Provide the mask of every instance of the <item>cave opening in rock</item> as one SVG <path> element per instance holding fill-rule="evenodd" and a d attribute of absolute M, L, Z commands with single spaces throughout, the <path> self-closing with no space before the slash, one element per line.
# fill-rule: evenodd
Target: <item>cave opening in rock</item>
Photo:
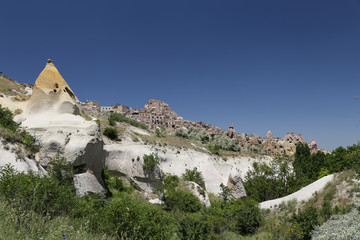
<path fill-rule="evenodd" d="M 68 87 L 65 87 L 66 92 L 68 93 L 71 98 L 75 101 L 75 99 L 76 101 L 75 96 L 72 92 Z"/>

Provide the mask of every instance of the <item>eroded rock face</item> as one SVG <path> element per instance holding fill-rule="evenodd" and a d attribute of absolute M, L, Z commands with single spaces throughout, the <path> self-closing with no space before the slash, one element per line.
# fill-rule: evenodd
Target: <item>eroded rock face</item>
<path fill-rule="evenodd" d="M 66 82 L 62 77 L 50 59 L 37 79 L 31 96 L 24 109 L 23 113 L 17 116 L 15 120 L 19 121 L 26 130 L 34 135 L 39 143 L 40 147 L 40 151 L 37 155 L 37 159 L 42 165 L 46 167 L 50 159 L 59 153 L 65 157 L 77 170 L 80 176 L 75 176 L 76 182 L 82 184 L 75 184 L 77 193 L 84 194 L 87 192 L 94 192 L 101 193 L 104 189 L 104 184 L 101 175 L 102 167 L 104 162 L 103 143 L 98 124 L 94 121 L 88 121 L 80 116 L 79 101 Z M 79 189 L 83 186 L 87 187 L 84 189 Z M 88 181 L 87 185 L 83 184 Z"/>
<path fill-rule="evenodd" d="M 316 142 L 314 141 L 316 140 L 311 139 L 309 143 L 308 144 L 309 149 L 310 147 L 310 152 L 313 153 L 317 153 L 319 150 Z"/>
<path fill-rule="evenodd" d="M 245 189 L 243 185 L 241 175 L 237 168 L 235 167 L 233 167 L 229 176 L 228 180 L 227 185 L 231 190 L 231 196 L 236 199 L 239 199 L 247 197 Z"/>
<path fill-rule="evenodd" d="M 15 144 L 8 143 L 6 146 L 2 143 L 2 139 L 0 139 L 0 167 L 2 167 L 8 164 L 12 165 L 16 170 L 22 172 L 27 173 L 30 171 L 32 171 L 41 175 L 46 174 L 46 172 L 35 160 L 25 157 L 24 154 L 22 147 L 18 146 Z M 23 156 L 18 156 L 21 155 Z"/>
<path fill-rule="evenodd" d="M 105 195 L 106 191 L 92 172 L 88 170 L 87 172 L 79 174 L 74 175 L 74 185 L 76 190 L 76 194 L 81 197 L 82 196 L 93 193 L 101 194 Z"/>
<path fill-rule="evenodd" d="M 135 183 L 138 188 L 147 192 L 155 192 L 157 187 L 162 181 L 161 169 L 157 166 L 152 170 L 143 170 L 143 164 L 144 162 L 143 157 L 145 154 L 148 155 L 152 153 L 147 147 L 134 149 L 131 147 L 124 146 L 121 144 L 113 144 L 111 145 L 105 145 L 105 160 L 106 168 L 109 170 L 111 174 L 119 176 L 124 176 Z"/>
<path fill-rule="evenodd" d="M 211 206 L 209 198 L 207 193 L 203 189 L 203 188 L 196 183 L 191 181 L 186 181 L 185 184 L 185 188 L 199 199 L 199 201 L 207 207 L 209 207 Z"/>
<path fill-rule="evenodd" d="M 223 159 L 215 158 L 209 154 L 191 149 L 186 149 L 179 150 L 172 147 L 161 147 L 146 145 L 124 140 L 119 143 L 106 144 L 104 147 L 105 151 L 105 163 L 111 174 L 121 176 L 125 176 L 129 179 L 133 179 L 139 187 L 146 191 L 151 191 L 152 187 L 146 184 L 155 184 L 159 177 L 153 178 L 147 178 L 152 182 L 142 183 L 142 158 L 144 154 L 149 154 L 153 153 L 158 155 L 160 160 L 159 169 L 165 173 L 181 177 L 185 173 L 187 168 L 191 170 L 196 167 L 203 175 L 206 187 L 206 191 L 216 194 L 220 193 L 220 183 L 227 184 L 233 165 L 242 170 L 240 174 L 243 177 L 252 166 L 253 162 L 268 162 L 271 158 L 265 157 L 261 158 L 245 157 L 233 158 L 229 157 L 225 162 Z"/>

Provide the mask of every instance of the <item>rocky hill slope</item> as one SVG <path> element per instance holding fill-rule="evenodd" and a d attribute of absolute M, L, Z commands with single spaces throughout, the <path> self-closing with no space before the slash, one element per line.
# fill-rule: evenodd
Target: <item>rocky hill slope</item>
<path fill-rule="evenodd" d="M 87 116 L 76 96 L 54 65 L 52 61 L 48 60 L 47 64 L 36 80 L 34 86 L 30 84 L 21 85 L 3 76 L 0 80 L 8 87 L 2 89 L 0 97 L 0 104 L 16 113 L 15 120 L 19 122 L 23 128 L 35 136 L 39 150 L 34 160 L 27 159 L 19 169 L 31 169 L 30 165 L 38 165 L 39 169 L 46 168 L 50 160 L 58 154 L 62 154 L 73 166 L 76 170 L 75 183 L 78 195 L 105 192 L 105 187 L 101 174 L 104 165 L 113 175 L 122 176 L 142 190 L 151 193 L 156 193 L 157 183 L 161 182 L 165 174 L 175 175 L 181 177 L 186 171 L 195 169 L 201 173 L 205 182 L 205 187 L 208 192 L 216 194 L 220 192 L 220 184 L 226 185 L 232 189 L 232 194 L 238 198 L 246 195 L 244 188 L 241 181 L 254 162 L 270 162 L 272 157 L 256 150 L 261 145 L 262 149 L 269 149 L 268 153 L 292 153 L 297 143 L 304 141 L 301 135 L 287 134 L 284 139 L 274 138 L 270 131 L 264 139 L 256 135 L 249 136 L 236 132 L 232 126 L 223 136 L 230 139 L 250 151 L 232 152 L 222 150 L 221 156 L 209 150 L 205 145 L 193 140 L 180 138 L 169 134 L 158 135 L 152 130 L 146 130 L 134 127 L 126 123 L 117 122 L 115 128 L 121 132 L 121 141 L 115 141 L 102 136 L 100 126 L 102 130 L 109 126 L 107 118 L 102 115 L 94 115 L 100 120 Z M 139 122 L 143 118 L 152 120 L 154 114 L 161 120 L 161 114 L 169 112 L 169 117 L 164 119 L 169 122 L 166 126 L 172 129 L 177 127 L 200 128 L 199 133 L 205 129 L 209 131 L 217 128 L 201 123 L 194 123 L 190 121 L 185 121 L 174 112 L 168 105 L 152 99 L 142 111 L 138 110 Z M 159 160 L 157 168 L 152 172 L 144 170 L 144 156 L 154 154 Z M 151 121 L 147 123 L 154 129 L 163 122 L 159 120 Z M 209 139 L 213 138 L 215 143 L 220 132 L 216 131 Z M 127 116 L 134 118 L 134 112 L 130 111 Z M 1 157 L 3 165 L 9 161 Z M 14 156 L 8 159 L 18 159 Z"/>

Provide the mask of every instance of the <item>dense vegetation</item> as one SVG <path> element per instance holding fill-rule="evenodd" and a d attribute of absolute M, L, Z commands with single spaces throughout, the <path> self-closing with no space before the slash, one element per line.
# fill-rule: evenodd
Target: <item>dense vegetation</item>
<path fill-rule="evenodd" d="M 0 216 L 6 216 L 6 222 L 0 220 L 0 238 L 29 239 L 171 239 L 221 239 L 224 232 L 232 232 L 235 236 L 251 234 L 255 232 L 261 224 L 262 218 L 257 202 L 250 200 L 243 201 L 239 200 L 224 201 L 220 199 L 213 198 L 211 207 L 206 208 L 196 196 L 178 186 L 182 180 L 175 176 L 167 176 L 159 188 L 159 194 L 165 205 L 155 205 L 148 203 L 141 194 L 118 177 L 110 176 L 108 172 L 104 170 L 104 178 L 110 192 L 107 196 L 99 195 L 93 195 L 80 198 L 75 195 L 73 182 L 74 170 L 62 156 L 58 155 L 49 162 L 47 169 L 48 175 L 41 175 L 30 172 L 26 174 L 15 170 L 10 165 L 0 168 Z M 3 134 L 6 142 L 12 140 L 19 136 L 23 136 L 18 143 L 25 144 L 29 136 L 26 132 L 22 135 L 18 124 L 13 121 L 11 112 L 6 109 L 0 108 L 0 126 L 2 130 L 11 133 L 11 139 L 7 140 Z M 195 169 L 187 171 L 184 175 L 184 179 L 194 181 L 205 187 L 201 173 Z M 143 168 L 147 171 L 153 171 L 158 163 L 158 158 L 154 155 L 145 155 Z"/>
<path fill-rule="evenodd" d="M 231 151 L 235 151 L 237 152 L 241 150 L 240 146 L 237 144 L 237 140 L 235 139 L 231 139 L 224 135 L 217 137 L 211 137 L 212 139 L 211 140 L 209 135 L 206 131 L 197 129 L 198 128 L 190 127 L 189 129 L 181 128 L 176 129 L 174 133 L 175 136 L 181 137 L 187 139 L 189 139 L 200 142 L 204 144 L 209 144 L 208 147 L 211 152 L 218 155 L 219 153 L 219 149 L 227 150 Z"/>
<path fill-rule="evenodd" d="M 116 124 L 116 122 L 120 122 L 128 124 L 132 126 L 133 126 L 147 130 L 148 130 L 148 127 L 144 124 L 132 119 L 126 117 L 122 114 L 118 113 L 111 113 L 108 119 L 111 126 L 115 126 Z"/>
<path fill-rule="evenodd" d="M 19 124 L 13 120 L 13 115 L 11 111 L 6 108 L 3 108 L 0 104 L 0 135 L 4 140 L 4 146 L 8 143 L 16 143 L 23 144 L 26 148 L 29 154 L 30 157 L 35 150 L 33 146 L 34 141 L 35 143 L 35 138 L 30 134 L 20 128 L 20 124 Z"/>
<path fill-rule="evenodd" d="M 175 176 L 168 176 L 165 181 L 167 191 L 163 198 L 165 202 L 164 206 L 153 205 L 134 195 L 134 190 L 129 191 L 129 187 L 124 187 L 122 180 L 115 177 L 107 177 L 106 181 L 113 195 L 109 198 L 97 195 L 80 198 L 75 196 L 72 181 L 62 181 L 61 178 L 70 179 L 71 169 L 58 157 L 52 161 L 48 176 L 40 176 L 31 172 L 27 174 L 17 172 L 12 167 L 7 166 L 0 169 L 0 205 L 14 213 L 14 219 L 8 219 L 19 226 L 24 233 L 28 227 L 37 228 L 29 223 L 32 219 L 46 218 L 49 224 L 59 218 L 65 218 L 70 225 L 81 229 L 83 235 L 98 236 L 107 236 L 108 238 L 127 239 L 219 239 L 224 231 L 231 231 L 237 234 L 253 234 L 261 224 L 262 218 L 256 202 L 251 200 L 224 201 L 220 199 L 214 200 L 212 206 L 206 209 L 193 194 L 175 188 L 178 183 Z M 40 229 L 31 230 L 38 235 L 32 235 L 30 239 L 38 239 L 49 231 L 40 234 Z M 65 227 L 62 233 L 72 240 L 72 231 L 67 232 Z M 56 239 L 62 236 L 55 236 Z"/>
<path fill-rule="evenodd" d="M 333 201 L 336 190 L 336 184 L 329 186 L 324 192 L 299 208 L 296 202 L 283 203 L 278 207 L 279 215 L 273 215 L 260 211 L 258 202 L 285 196 L 314 181 L 328 174 L 344 171 L 344 179 L 352 179 L 349 175 L 353 174 L 359 177 L 360 171 L 360 145 L 354 145 L 347 148 L 338 148 L 330 154 L 319 153 L 311 154 L 307 144 L 298 144 L 294 157 L 278 156 L 270 164 L 255 163 L 244 179 L 244 183 L 248 196 L 247 200 L 236 200 L 231 198 L 229 188 L 222 184 L 219 198 L 211 195 L 211 206 L 207 208 L 192 194 L 182 187 L 183 181 L 193 181 L 205 189 L 205 184 L 202 174 L 196 169 L 187 169 L 181 178 L 170 175 L 164 177 L 163 183 L 159 185 L 158 194 L 164 204 L 160 205 L 149 204 L 145 198 L 129 184 L 119 177 L 111 176 L 104 170 L 104 178 L 110 192 L 107 196 L 93 195 L 80 198 L 75 195 L 73 184 L 73 169 L 60 154 L 51 160 L 47 169 L 48 175 L 41 176 L 32 172 L 26 174 L 18 172 L 9 166 L 0 168 L 0 238 L 23 239 L 199 239 L 242 239 L 241 235 L 255 235 L 259 239 L 333 239 L 329 234 L 337 234 L 336 239 L 358 239 L 359 207 L 343 204 L 334 205 Z M 0 132 L 5 141 L 21 144 L 31 148 L 35 138 L 20 129 L 18 124 L 14 122 L 10 111 L 0 107 Z M 157 155 L 144 155 L 144 171 L 153 171 L 159 162 Z M 192 131 L 185 136 L 207 142 L 200 132 Z M 214 140 L 212 146 L 226 145 Z M 353 190 L 360 193 L 360 188 Z M 220 149 L 214 147 L 215 152 Z"/>
<path fill-rule="evenodd" d="M 248 195 L 259 202 L 281 197 L 288 195 L 311 183 L 324 176 L 334 173 L 349 169 L 353 169 L 360 174 L 360 145 L 354 145 L 347 148 L 339 147 L 330 154 L 325 154 L 322 152 L 318 152 L 314 154 L 310 154 L 310 150 L 307 144 L 297 144 L 295 156 L 292 158 L 284 156 L 277 156 L 269 165 L 265 163 L 259 163 L 255 162 L 252 169 L 248 171 L 244 180 L 244 186 Z M 293 168 L 289 167 L 293 164 Z"/>

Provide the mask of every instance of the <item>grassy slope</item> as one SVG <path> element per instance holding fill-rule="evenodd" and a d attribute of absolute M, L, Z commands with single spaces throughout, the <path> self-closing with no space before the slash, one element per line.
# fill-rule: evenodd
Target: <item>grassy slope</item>
<path fill-rule="evenodd" d="M 25 87 L 21 85 L 15 81 L 10 79 L 9 77 L 2 75 L 0 75 L 0 94 L 6 95 L 7 96 L 11 96 L 16 97 L 13 99 L 21 101 L 25 100 L 29 98 L 29 96 L 25 96 Z"/>
<path fill-rule="evenodd" d="M 91 239 L 97 240 L 106 239 L 113 239 L 108 236 L 90 233 L 86 228 L 86 223 L 82 223 L 77 226 L 72 225 L 67 217 L 56 217 L 52 219 L 48 217 L 44 217 L 32 212 L 25 214 L 19 217 L 12 208 L 8 207 L 5 203 L 0 201 L 0 239 L 63 239 L 63 234 L 65 234 L 66 239 L 72 239 L 76 240 Z M 21 219 L 21 223 L 17 220 Z"/>

